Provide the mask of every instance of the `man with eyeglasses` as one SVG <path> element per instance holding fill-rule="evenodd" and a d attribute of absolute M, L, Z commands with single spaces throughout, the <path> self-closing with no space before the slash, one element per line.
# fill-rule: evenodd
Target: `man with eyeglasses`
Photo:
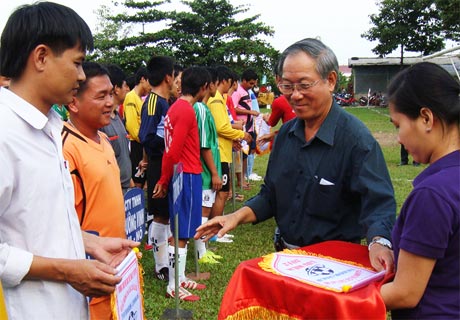
<path fill-rule="evenodd" d="M 393 189 L 380 146 L 363 123 L 342 109 L 335 103 L 332 94 L 336 86 L 338 74 L 338 63 L 335 54 L 318 39 L 304 39 L 293 44 L 282 53 L 278 66 L 280 76 L 279 87 L 295 110 L 296 118 L 282 126 L 275 140 L 263 185 L 259 193 L 234 213 L 213 219 L 197 229 L 196 238 L 211 237 L 216 234 L 220 237 L 241 223 L 258 223 L 274 217 L 280 230 L 282 247 L 291 249 L 329 240 L 340 240 L 358 243 L 366 236 L 369 247 L 371 265 L 378 270 L 392 271 L 393 265 L 390 237 L 395 218 L 396 208 Z"/>

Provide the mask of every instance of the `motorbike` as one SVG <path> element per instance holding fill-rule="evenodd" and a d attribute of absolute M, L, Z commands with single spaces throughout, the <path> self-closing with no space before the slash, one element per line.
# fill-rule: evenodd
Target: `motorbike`
<path fill-rule="evenodd" d="M 357 104 L 357 102 L 353 95 L 348 93 L 337 93 L 333 95 L 338 105 L 343 106 L 352 106 Z"/>
<path fill-rule="evenodd" d="M 385 96 L 384 95 L 380 93 L 375 92 L 368 98 L 364 96 L 360 97 L 359 102 L 360 106 L 365 106 L 367 105 L 372 106 L 385 107 L 389 104 L 388 103 Z"/>

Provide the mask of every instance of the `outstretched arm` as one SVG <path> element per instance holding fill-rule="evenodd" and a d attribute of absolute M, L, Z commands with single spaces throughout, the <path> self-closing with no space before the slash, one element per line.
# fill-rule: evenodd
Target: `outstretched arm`
<path fill-rule="evenodd" d="M 194 237 L 196 239 L 202 239 L 206 241 L 216 235 L 220 238 L 230 231 L 237 227 L 238 225 L 246 223 L 256 222 L 256 217 L 253 211 L 250 207 L 244 206 L 238 210 L 233 213 L 222 216 L 218 216 L 210 220 L 203 224 L 198 228 L 196 233 Z"/>

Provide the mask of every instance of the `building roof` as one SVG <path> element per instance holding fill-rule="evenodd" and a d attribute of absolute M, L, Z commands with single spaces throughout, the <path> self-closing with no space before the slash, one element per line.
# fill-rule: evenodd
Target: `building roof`
<path fill-rule="evenodd" d="M 351 68 L 358 66 L 393 65 L 400 65 L 400 57 L 370 58 L 362 58 L 354 57 L 348 60 L 348 66 Z M 455 64 L 460 64 L 460 55 L 446 56 L 429 58 L 427 59 L 423 57 L 403 57 L 403 65 L 411 65 L 419 62 L 426 61 L 435 63 L 440 64 L 451 64 L 453 60 Z"/>
<path fill-rule="evenodd" d="M 450 73 L 454 73 L 458 70 L 460 70 L 460 45 L 452 48 L 446 49 L 433 54 L 427 56 L 405 57 L 403 59 L 403 65 L 412 65 L 424 61 L 435 63 L 443 66 Z M 383 66 L 400 65 L 400 57 L 387 57 L 383 58 L 375 57 L 353 57 L 348 60 L 348 66 L 351 68 L 355 67 L 378 66 Z"/>

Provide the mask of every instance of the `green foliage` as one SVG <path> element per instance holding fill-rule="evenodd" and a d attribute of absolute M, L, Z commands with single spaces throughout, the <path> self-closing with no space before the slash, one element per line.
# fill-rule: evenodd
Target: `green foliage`
<path fill-rule="evenodd" d="M 339 71 L 336 88 L 340 93 L 344 88 L 347 91 L 349 85 L 350 79 L 351 78 L 346 76 L 341 72 Z"/>
<path fill-rule="evenodd" d="M 438 10 L 442 21 L 442 28 L 445 32 L 445 35 L 447 39 L 458 41 L 460 40 L 460 1 L 456 0 L 436 0 L 435 3 Z"/>
<path fill-rule="evenodd" d="M 241 225 L 230 233 L 235 235 L 234 242 L 230 244 L 211 242 L 208 247 L 223 257 L 222 263 L 214 265 L 200 265 L 200 272 L 211 272 L 211 279 L 202 282 L 207 285 L 207 289 L 200 291 L 195 291 L 202 299 L 197 302 L 181 302 L 180 308 L 193 311 L 193 319 L 216 319 L 226 287 L 234 271 L 240 262 L 265 255 L 274 251 L 272 239 L 275 226 L 275 220 L 271 219 L 262 223 L 254 225 Z M 381 145 L 394 187 L 398 214 L 404 200 L 412 189 L 412 181 L 424 168 L 424 166 L 416 167 L 410 166 L 398 167 L 400 146 L 397 141 L 397 131 L 390 122 L 387 108 L 366 108 L 354 107 L 345 109 L 353 114 L 366 124 Z M 154 279 L 152 252 L 144 252 L 144 256 L 141 261 L 145 272 L 144 276 L 145 288 L 145 314 L 147 319 L 160 319 L 166 308 L 175 309 L 174 299 L 165 299 L 166 283 Z M 264 177 L 269 155 L 255 157 L 254 171 Z M 237 192 L 243 194 L 246 200 L 256 194 L 260 188 L 261 182 L 251 182 L 251 190 L 238 189 Z M 188 259 L 186 269 L 187 273 L 195 272 L 195 264 L 193 256 L 193 240 L 189 245 Z M 227 214 L 242 206 L 243 202 L 235 202 L 235 208 L 230 200 L 224 209 Z"/>
<path fill-rule="evenodd" d="M 112 63 L 118 65 L 128 73 L 134 73 L 141 65 L 145 65 L 152 55 L 167 55 L 171 54 L 160 45 L 166 35 L 163 30 L 152 32 L 145 32 L 146 26 L 150 30 L 154 30 L 159 24 L 164 23 L 168 16 L 167 13 L 156 8 L 162 5 L 169 2 L 169 0 L 154 1 L 139 1 L 127 0 L 123 2 L 119 2 L 112 0 L 113 6 L 111 10 L 108 6 L 103 6 L 98 10 L 99 18 L 99 26 L 94 37 L 95 43 L 95 50 L 87 59 L 103 63 Z M 125 8 L 121 13 L 115 14 L 112 9 L 121 7 Z"/>
<path fill-rule="evenodd" d="M 403 64 L 403 56 L 405 51 L 415 52 L 419 52 L 425 55 L 438 51 L 444 48 L 444 40 L 447 35 L 452 33 L 447 28 L 450 20 L 443 20 L 442 17 L 451 17 L 445 13 L 441 17 L 434 0 L 420 0 L 416 1 L 408 0 L 382 0 L 378 3 L 380 11 L 379 14 L 373 14 L 369 16 L 373 26 L 361 36 L 372 41 L 378 40 L 379 42 L 376 47 L 372 50 L 376 55 L 384 56 L 392 52 L 400 46 L 400 50 L 401 64 Z M 442 2 L 451 3 L 451 0 L 443 0 Z"/>
<path fill-rule="evenodd" d="M 177 59 L 185 65 L 199 64 L 204 65 L 224 64 L 239 74 L 245 69 L 250 67 L 256 70 L 259 74 L 270 73 L 275 60 L 279 53 L 260 37 L 263 36 L 273 36 L 273 29 L 257 21 L 259 15 L 238 20 L 234 17 L 248 12 L 247 6 L 239 6 L 235 7 L 226 0 L 194 0 L 192 1 L 181 1 L 190 8 L 192 12 L 174 12 L 171 17 L 169 47 Z"/>
<path fill-rule="evenodd" d="M 257 21 L 259 15 L 248 17 L 239 20 L 234 16 L 245 14 L 248 10 L 248 6 L 239 6 L 235 7 L 227 0 L 188 0 L 180 1 L 190 10 L 178 11 L 170 11 L 162 10 L 161 6 L 172 1 L 168 0 L 158 1 L 142 1 L 127 0 L 113 3 L 125 7 L 125 12 L 114 14 L 106 7 L 101 8 L 99 12 L 101 19 L 100 24 L 101 30 L 95 36 L 95 52 L 88 58 L 104 63 L 115 63 L 128 72 L 133 72 L 141 65 L 146 63 L 152 55 L 168 55 L 174 57 L 183 66 L 204 65 L 208 66 L 222 64 L 227 66 L 239 74 L 246 68 L 253 68 L 260 74 L 272 74 L 273 66 L 280 53 L 262 38 L 273 36 L 273 28 Z"/>

